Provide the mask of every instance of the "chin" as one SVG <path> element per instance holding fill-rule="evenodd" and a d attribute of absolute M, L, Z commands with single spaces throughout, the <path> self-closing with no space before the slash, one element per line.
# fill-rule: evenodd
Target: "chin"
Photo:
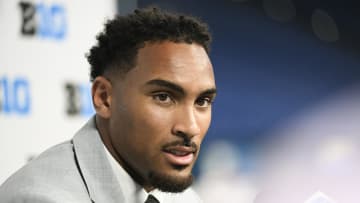
<path fill-rule="evenodd" d="M 194 179 L 192 174 L 191 173 L 191 166 L 190 169 L 184 169 L 180 171 L 177 168 L 176 170 L 169 173 L 164 172 L 154 171 L 149 172 L 148 177 L 148 179 L 151 185 L 160 190 L 164 192 L 168 192 L 175 193 L 182 192 L 186 189 L 192 185 Z M 190 172 L 187 171 L 190 170 Z"/>

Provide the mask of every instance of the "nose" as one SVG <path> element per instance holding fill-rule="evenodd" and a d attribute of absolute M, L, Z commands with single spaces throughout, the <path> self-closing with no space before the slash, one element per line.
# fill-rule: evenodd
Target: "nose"
<path fill-rule="evenodd" d="M 172 133 L 177 136 L 179 136 L 185 139 L 190 139 L 197 135 L 199 135 L 201 130 L 199 124 L 199 120 L 197 116 L 196 111 L 197 110 L 192 107 L 188 107 L 190 108 L 183 108 L 178 110 L 176 117 L 175 122 L 172 129 Z"/>

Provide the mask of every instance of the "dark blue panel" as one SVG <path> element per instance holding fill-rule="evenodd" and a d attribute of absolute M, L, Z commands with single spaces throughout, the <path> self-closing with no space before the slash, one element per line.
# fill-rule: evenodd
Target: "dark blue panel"
<path fill-rule="evenodd" d="M 173 0 L 138 0 L 139 7 L 144 7 L 150 5 L 158 5 L 159 7 L 186 13 L 198 16 L 209 24 L 214 36 L 211 55 L 215 71 L 219 93 L 214 106 L 213 122 L 208 136 L 210 140 L 220 138 L 235 140 L 265 136 L 267 132 L 302 110 L 313 105 L 339 90 L 347 86 L 360 81 L 360 62 L 356 50 L 342 45 L 348 42 L 349 38 L 343 38 L 338 43 L 330 43 L 319 40 L 312 32 L 309 20 L 312 10 L 320 6 L 311 2 L 296 1 L 295 4 L 298 8 L 298 16 L 293 21 L 285 23 L 275 21 L 266 15 L 261 6 L 261 2 L 251 3 L 241 3 L 234 1 L 195 1 Z M 336 19 L 343 19 L 356 18 L 356 16 L 349 16 L 349 12 L 340 12 L 336 5 L 330 4 L 320 4 L 322 8 L 336 14 Z M 340 20 L 339 28 L 350 27 Z M 348 33 L 355 30 L 343 28 Z M 345 37 L 352 34 L 344 34 Z"/>

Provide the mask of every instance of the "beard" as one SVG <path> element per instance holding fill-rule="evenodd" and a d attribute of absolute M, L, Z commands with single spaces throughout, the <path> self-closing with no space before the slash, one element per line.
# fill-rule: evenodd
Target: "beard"
<path fill-rule="evenodd" d="M 192 174 L 189 174 L 189 176 L 185 177 L 170 176 L 170 175 L 163 174 L 153 171 L 149 173 L 148 178 L 150 184 L 156 188 L 164 192 L 166 192 L 177 193 L 182 192 L 192 184 L 194 179 Z"/>

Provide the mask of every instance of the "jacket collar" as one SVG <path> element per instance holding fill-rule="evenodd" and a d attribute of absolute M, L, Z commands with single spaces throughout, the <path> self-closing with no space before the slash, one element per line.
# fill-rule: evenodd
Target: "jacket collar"
<path fill-rule="evenodd" d="M 75 158 L 78 164 L 79 169 L 85 183 L 88 189 L 89 195 L 93 202 L 101 202 L 113 203 L 124 202 L 124 196 L 117 181 L 116 177 L 106 156 L 104 146 L 100 137 L 100 135 L 96 127 L 95 116 L 86 123 L 86 125 L 77 132 L 73 139 Z"/>

